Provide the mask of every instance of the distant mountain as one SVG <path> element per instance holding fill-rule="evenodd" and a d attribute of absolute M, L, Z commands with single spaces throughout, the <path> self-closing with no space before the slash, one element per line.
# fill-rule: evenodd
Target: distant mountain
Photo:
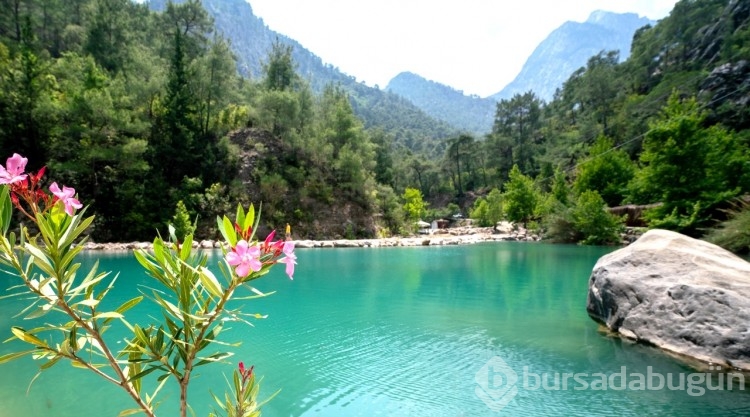
<path fill-rule="evenodd" d="M 632 13 L 620 14 L 602 11 L 594 11 L 586 21 L 582 23 L 568 21 L 554 31 L 542 42 L 536 48 L 526 62 L 517 77 L 501 91 L 491 96 L 494 100 L 508 99 L 518 93 L 524 93 L 531 90 L 539 97 L 547 101 L 551 100 L 556 89 L 562 86 L 572 73 L 586 64 L 589 58 L 604 50 L 620 50 L 620 61 L 625 61 L 629 55 L 633 35 L 637 29 L 656 22 Z"/>
<path fill-rule="evenodd" d="M 411 72 L 403 72 L 394 77 L 388 84 L 385 90 L 399 95 L 405 98 L 434 118 L 444 121 L 466 132 L 481 136 L 491 131 L 496 107 L 496 101 L 492 99 L 484 99 L 474 95 L 468 96 L 450 87 L 424 78 Z"/>
<path fill-rule="evenodd" d="M 328 84 L 341 85 L 350 95 L 352 104 L 356 113 L 364 122 L 367 128 L 381 128 L 394 136 L 395 143 L 406 146 L 415 151 L 431 154 L 441 154 L 444 146 L 444 139 L 456 135 L 458 130 L 446 122 L 433 118 L 410 102 L 394 94 L 369 87 L 362 83 L 357 82 L 356 78 L 343 73 L 331 64 L 326 64 L 316 55 L 302 46 L 299 42 L 270 29 L 261 18 L 254 15 L 250 4 L 244 0 L 202 0 L 203 6 L 214 19 L 216 29 L 231 41 L 232 48 L 237 58 L 240 73 L 251 78 L 258 78 L 262 76 L 262 66 L 267 57 L 273 42 L 277 39 L 283 43 L 293 47 L 292 55 L 297 67 L 297 73 L 309 82 L 314 91 L 319 92 Z M 167 0 L 150 0 L 148 4 L 151 9 L 161 11 L 166 9 Z M 176 3 L 181 3 L 186 0 L 172 0 Z"/>

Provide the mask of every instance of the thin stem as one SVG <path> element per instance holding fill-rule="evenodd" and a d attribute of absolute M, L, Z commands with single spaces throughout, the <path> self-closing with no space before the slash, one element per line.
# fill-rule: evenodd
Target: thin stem
<path fill-rule="evenodd" d="M 206 324 L 202 327 L 193 344 L 185 343 L 189 346 L 192 346 L 192 349 L 187 356 L 185 363 L 185 371 L 182 377 L 178 379 L 180 387 L 180 412 L 181 417 L 187 417 L 187 391 L 193 366 L 193 362 L 198 352 L 197 346 L 200 346 L 207 331 L 218 318 L 223 311 L 225 305 L 237 287 L 236 283 L 232 283 L 226 290 L 217 304 Z"/>

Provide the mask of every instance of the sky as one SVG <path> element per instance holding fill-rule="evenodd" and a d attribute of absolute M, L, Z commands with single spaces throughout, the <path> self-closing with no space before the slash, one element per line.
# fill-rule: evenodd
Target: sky
<path fill-rule="evenodd" d="M 667 16 L 678 0 L 374 0 L 248 0 L 255 15 L 263 19 L 268 27 L 295 40 L 323 60 L 368 85 L 384 88 L 392 78 L 401 72 L 408 71 L 464 92 L 485 97 L 496 93 L 513 80 L 535 48 L 554 30 L 567 21 L 584 22 L 593 11 L 631 12 L 656 20 Z"/>

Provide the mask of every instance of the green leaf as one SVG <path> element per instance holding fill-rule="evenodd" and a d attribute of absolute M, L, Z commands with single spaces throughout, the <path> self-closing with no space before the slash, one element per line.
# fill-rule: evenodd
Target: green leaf
<path fill-rule="evenodd" d="M 129 377 L 128 381 L 130 382 L 138 380 L 151 373 L 160 368 L 156 367 L 151 367 L 137 374 Z"/>
<path fill-rule="evenodd" d="M 29 320 L 34 319 L 41 317 L 45 315 L 52 310 L 49 308 L 46 309 L 41 307 L 38 307 L 38 308 L 28 315 L 24 317 L 25 320 Z"/>
<path fill-rule="evenodd" d="M 144 297 L 143 296 L 139 296 L 134 298 L 127 301 L 119 306 L 115 311 L 122 314 L 123 313 L 130 309 L 142 301 Z"/>
<path fill-rule="evenodd" d="M 81 284 L 76 287 L 68 292 L 68 296 L 74 297 L 78 295 L 82 290 L 87 290 L 96 284 L 109 275 L 109 272 L 97 274 L 98 264 L 98 259 L 94 265 L 89 271 L 85 278 L 81 282 Z M 89 297 L 93 291 L 86 291 L 87 297 Z"/>
<path fill-rule="evenodd" d="M 197 367 L 210 363 L 218 362 L 229 357 L 233 356 L 233 353 L 219 352 L 201 360 L 194 365 L 194 367 Z"/>
<path fill-rule="evenodd" d="M 139 325 L 135 325 L 133 330 L 137 343 L 142 346 L 147 346 L 149 341 L 148 337 L 144 331 Z"/>
<path fill-rule="evenodd" d="M 9 191 L 9 186 L 4 186 L 0 188 L 0 231 L 2 232 L 2 236 L 5 236 L 10 226 L 12 211 L 12 204 Z"/>
<path fill-rule="evenodd" d="M 97 313 L 94 317 L 94 319 L 98 319 L 117 318 L 123 318 L 123 315 L 119 313 L 113 311 L 111 312 L 107 312 Z"/>
<path fill-rule="evenodd" d="M 58 248 L 68 247 L 90 226 L 94 219 L 94 215 L 84 219 L 81 223 L 80 219 L 84 211 L 81 212 L 72 217 L 70 226 L 68 226 L 65 232 L 60 239 L 58 243 Z"/>
<path fill-rule="evenodd" d="M 245 215 L 243 207 L 239 203 L 238 205 L 235 220 L 236 224 L 244 230 L 245 219 Z"/>
<path fill-rule="evenodd" d="M 29 243 L 26 243 L 25 248 L 32 256 L 35 260 L 34 264 L 38 266 L 43 272 L 49 276 L 56 276 L 54 269 L 50 260 L 39 248 Z"/>
<path fill-rule="evenodd" d="M 183 242 L 181 249 L 180 255 L 180 259 L 184 261 L 188 259 L 190 254 L 192 250 L 192 235 L 189 235 L 185 236 L 185 242 Z"/>
<path fill-rule="evenodd" d="M 16 352 L 0 356 L 0 364 L 2 364 L 22 357 L 36 352 L 36 348 L 31 350 Z"/>
<path fill-rule="evenodd" d="M 253 204 L 251 204 L 248 208 L 247 214 L 244 221 L 242 225 L 243 230 L 247 230 L 248 228 L 252 226 L 254 227 L 255 215 L 255 210 Z"/>
<path fill-rule="evenodd" d="M 223 294 L 222 293 L 221 286 L 219 282 L 213 273 L 207 268 L 203 267 L 199 267 L 199 274 L 201 282 L 208 292 L 212 295 L 218 298 L 221 298 Z"/>
<path fill-rule="evenodd" d="M 251 237 L 250 235 L 249 240 L 253 240 L 258 229 L 258 226 L 260 221 L 262 209 L 262 204 L 260 204 L 258 210 L 257 215 L 254 222 Z"/>
<path fill-rule="evenodd" d="M 70 248 L 65 254 L 60 262 L 59 267 L 62 271 L 63 270 L 68 267 L 68 266 L 83 249 L 83 245 Z"/>
<path fill-rule="evenodd" d="M 123 417 L 131 415 L 138 414 L 143 412 L 143 410 L 139 409 L 128 409 L 121 411 L 118 415 L 118 417 Z"/>
<path fill-rule="evenodd" d="M 61 356 L 56 356 L 42 365 L 41 364 L 40 370 L 45 370 L 50 368 L 59 362 L 63 357 Z"/>
<path fill-rule="evenodd" d="M 11 330 L 14 335 L 19 339 L 27 343 L 33 344 L 38 347 L 48 347 L 47 343 L 38 338 L 34 335 L 19 327 L 14 326 Z"/>
<path fill-rule="evenodd" d="M 231 221 L 228 217 L 224 216 L 223 223 L 222 233 L 229 244 L 232 247 L 236 246 L 237 240 L 237 234 L 234 226 Z"/>
<path fill-rule="evenodd" d="M 99 303 L 100 301 L 96 299 L 89 298 L 79 302 L 73 305 L 80 305 L 90 307 L 96 307 Z"/>

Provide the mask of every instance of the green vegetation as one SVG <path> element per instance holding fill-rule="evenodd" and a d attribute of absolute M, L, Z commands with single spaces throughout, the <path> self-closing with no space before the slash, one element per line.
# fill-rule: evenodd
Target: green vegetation
<path fill-rule="evenodd" d="M 612 219 L 593 213 L 614 205 L 663 203 L 645 215 L 650 225 L 700 235 L 723 219 L 732 199 L 750 193 L 750 125 L 746 103 L 750 96 L 746 67 L 750 19 L 737 1 L 680 1 L 670 15 L 654 26 L 637 30 L 629 60 L 618 64 L 618 52 L 602 51 L 570 76 L 548 104 L 529 91 L 498 102 L 492 132 L 483 137 L 457 133 L 447 125 L 432 123 L 392 94 L 372 89 L 329 68 L 328 79 L 289 38 L 267 39 L 270 33 L 254 20 L 245 25 L 265 34 L 263 58 L 252 64 L 240 62 L 240 77 L 233 52 L 249 50 L 247 40 L 238 40 L 240 3 L 208 0 L 221 32 L 197 0 L 151 3 L 162 12 L 125 0 L 82 0 L 50 3 L 26 0 L 0 19 L 0 155 L 22 154 L 32 161 L 48 161 L 49 175 L 56 181 L 76 184 L 81 197 L 98 216 L 91 235 L 99 241 L 143 239 L 167 227 L 180 200 L 189 214 L 198 216 L 197 236 L 217 237 L 211 218 L 239 202 L 263 201 L 265 230 L 291 224 L 297 237 L 361 237 L 397 233 L 415 213 L 404 205 L 407 188 L 416 191 L 431 209 L 418 217 L 470 212 L 483 225 L 502 219 L 539 225 L 552 236 L 555 229 L 577 231 L 562 241 L 611 242 Z M 602 227 L 585 225 L 577 209 Z M 218 33 L 231 33 L 231 42 Z"/>
<path fill-rule="evenodd" d="M 508 182 L 505 183 L 503 196 L 504 208 L 504 213 L 510 221 L 523 223 L 525 228 L 527 222 L 532 219 L 537 209 L 539 202 L 539 193 L 534 183 L 533 179 L 521 173 L 517 165 L 514 165 L 510 172 Z"/>
<path fill-rule="evenodd" d="M 470 217 L 477 220 L 479 226 L 484 227 L 489 227 L 494 226 L 503 219 L 503 195 L 497 188 L 493 188 L 486 197 L 481 197 L 476 200 L 473 208 L 470 214 Z"/>
<path fill-rule="evenodd" d="M 746 204 L 740 204 L 730 212 L 729 218 L 710 231 L 705 239 L 734 252 L 745 254 L 750 253 L 750 205 Z"/>
<path fill-rule="evenodd" d="M 417 221 L 423 218 L 427 211 L 426 208 L 427 207 L 423 200 L 422 194 L 418 189 L 408 188 L 404 191 L 403 198 L 405 202 L 403 207 L 408 219 L 411 221 Z"/>

